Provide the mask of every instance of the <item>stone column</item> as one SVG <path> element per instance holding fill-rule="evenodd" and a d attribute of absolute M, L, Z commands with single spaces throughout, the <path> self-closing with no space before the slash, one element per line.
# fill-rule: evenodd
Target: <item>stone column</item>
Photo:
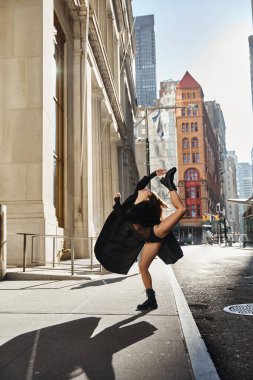
<path fill-rule="evenodd" d="M 104 221 L 112 210 L 113 203 L 112 182 L 112 172 L 111 151 L 110 128 L 111 122 L 109 118 L 102 120 L 102 142 L 101 146 L 102 150 L 102 167 L 103 189 L 104 211 Z"/>
<path fill-rule="evenodd" d="M 93 168 L 92 179 L 88 180 L 92 180 L 93 188 L 93 217 L 95 233 L 97 236 L 100 232 L 103 224 L 104 215 L 103 204 L 102 179 L 102 169 L 101 148 L 102 144 L 101 137 L 101 102 L 103 98 L 102 94 L 99 90 L 92 91 L 92 156 Z"/>
<path fill-rule="evenodd" d="M 119 139 L 116 137 L 112 137 L 111 140 L 111 162 L 112 182 L 112 191 L 113 195 L 117 192 L 121 191 L 120 190 L 119 185 L 118 163 L 118 143 Z"/>
<path fill-rule="evenodd" d="M 74 203 L 73 210 L 73 218 L 74 220 L 73 231 L 70 231 L 70 235 L 74 235 L 77 238 L 88 238 L 87 205 L 87 132 L 88 118 L 87 114 L 88 106 L 88 92 L 90 72 L 89 67 L 86 67 L 86 73 L 84 69 L 85 65 L 83 52 L 85 48 L 85 40 L 81 45 L 80 26 L 77 21 L 74 25 L 75 38 L 74 41 L 74 54 L 73 71 L 74 75 L 73 90 L 73 117 L 74 131 L 73 152 L 72 152 L 74 159 L 74 190 L 73 199 Z M 75 256 L 79 258 L 82 257 L 87 257 L 89 253 L 88 250 L 89 244 L 87 240 L 75 239 Z M 87 79 L 87 88 L 84 90 L 85 74 Z M 84 123 L 84 127 L 82 130 L 83 112 L 85 116 Z M 81 31 L 85 30 L 84 26 L 82 26 Z M 82 148 L 82 140 L 83 142 L 83 151 Z"/>

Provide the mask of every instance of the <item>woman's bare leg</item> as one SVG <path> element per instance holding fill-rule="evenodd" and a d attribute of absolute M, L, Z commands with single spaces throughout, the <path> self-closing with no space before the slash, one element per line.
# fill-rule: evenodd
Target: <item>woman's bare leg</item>
<path fill-rule="evenodd" d="M 152 287 L 152 279 L 150 274 L 148 270 L 150 265 L 159 251 L 160 248 L 162 243 L 158 242 L 160 243 L 145 243 L 145 244 L 142 251 L 141 260 L 139 264 L 139 267 L 143 282 L 146 290 L 147 300 L 137 306 L 137 310 L 141 311 L 148 310 L 152 310 L 157 309 L 158 305 L 156 300 L 155 293 Z"/>
<path fill-rule="evenodd" d="M 170 191 L 171 201 L 176 210 L 175 212 L 166 218 L 158 225 L 154 226 L 154 231 L 155 235 L 161 238 L 164 238 L 171 230 L 182 218 L 186 212 L 186 208 L 183 204 L 176 190 L 172 190 L 174 191 Z"/>
<path fill-rule="evenodd" d="M 152 289 L 152 279 L 148 269 L 155 257 L 158 253 L 162 243 L 145 243 L 145 244 L 142 251 L 140 263 L 139 261 L 139 268 L 142 278 L 142 279 L 145 289 Z"/>

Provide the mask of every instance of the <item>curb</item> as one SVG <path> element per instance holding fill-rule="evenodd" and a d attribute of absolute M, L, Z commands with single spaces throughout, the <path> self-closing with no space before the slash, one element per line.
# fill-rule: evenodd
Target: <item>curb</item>
<path fill-rule="evenodd" d="M 167 266 L 167 267 L 176 304 L 183 334 L 188 352 L 190 362 L 193 372 L 195 380 L 220 380 L 220 378 L 213 363 L 198 329 L 180 286 L 176 278 L 173 270 L 171 266 Z"/>

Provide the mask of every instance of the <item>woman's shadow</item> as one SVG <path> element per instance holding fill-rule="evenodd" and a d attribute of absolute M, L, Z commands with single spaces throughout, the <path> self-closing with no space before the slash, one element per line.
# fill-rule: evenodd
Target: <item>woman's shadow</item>
<path fill-rule="evenodd" d="M 113 354 L 154 334 L 157 329 L 150 323 L 142 321 L 129 326 L 124 326 L 134 321 L 144 314 L 140 313 L 106 328 L 95 336 L 91 337 L 97 326 L 101 318 L 93 317 L 84 318 L 33 331 L 14 338 L 0 347 L 0 380 L 6 380 L 23 379 L 30 380 L 34 379 L 57 380 L 62 380 L 74 378 L 84 372 L 89 380 L 107 380 L 115 379 L 114 370 L 112 364 L 112 360 Z"/>

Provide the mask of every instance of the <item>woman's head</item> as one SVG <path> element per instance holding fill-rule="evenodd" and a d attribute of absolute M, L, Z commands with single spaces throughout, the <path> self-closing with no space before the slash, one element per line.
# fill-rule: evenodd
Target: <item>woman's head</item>
<path fill-rule="evenodd" d="M 147 188 L 146 188 L 142 190 L 139 190 L 137 199 L 135 203 L 138 203 L 145 202 L 148 209 L 148 213 L 151 218 L 156 220 L 160 222 L 162 214 L 162 209 L 168 207 L 164 201 L 154 192 L 153 192 Z"/>

